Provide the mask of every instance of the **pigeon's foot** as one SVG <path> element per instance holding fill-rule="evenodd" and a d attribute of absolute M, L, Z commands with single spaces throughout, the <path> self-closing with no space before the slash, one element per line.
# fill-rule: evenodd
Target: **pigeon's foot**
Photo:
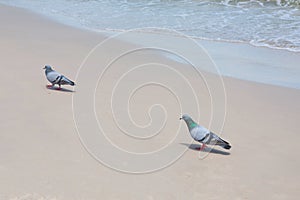
<path fill-rule="evenodd" d="M 54 86 L 50 85 L 46 85 L 47 88 L 52 88 Z"/>
<path fill-rule="evenodd" d="M 56 90 L 63 90 L 61 89 L 63 88 L 60 87 L 56 88 Z"/>
<path fill-rule="evenodd" d="M 199 151 L 201 151 L 206 148 L 206 145 L 204 144 L 203 143 Z"/>
<path fill-rule="evenodd" d="M 206 148 L 206 145 L 204 144 L 202 144 L 201 147 L 196 148 L 196 150 L 202 151 L 202 150 Z"/>

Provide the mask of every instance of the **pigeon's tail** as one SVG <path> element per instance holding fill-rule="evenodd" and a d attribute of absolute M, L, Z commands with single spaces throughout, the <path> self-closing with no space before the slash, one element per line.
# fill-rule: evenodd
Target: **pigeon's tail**
<path fill-rule="evenodd" d="M 73 86 L 76 84 L 72 81 L 70 81 L 70 85 Z"/>
<path fill-rule="evenodd" d="M 58 79 L 57 84 L 64 85 L 68 84 L 69 85 L 73 86 L 76 84 L 74 82 L 62 75 L 58 78 L 56 79 Z"/>
<path fill-rule="evenodd" d="M 220 142 L 216 143 L 225 149 L 228 149 L 228 151 L 231 147 L 231 145 L 226 141 L 220 138 L 219 137 L 219 141 Z"/>
<path fill-rule="evenodd" d="M 229 149 L 228 150 L 232 147 L 228 144 L 222 144 L 224 145 L 220 145 L 225 149 Z"/>

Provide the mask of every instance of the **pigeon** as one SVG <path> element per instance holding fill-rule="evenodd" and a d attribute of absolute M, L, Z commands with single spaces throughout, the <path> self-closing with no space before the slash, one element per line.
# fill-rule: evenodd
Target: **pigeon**
<path fill-rule="evenodd" d="M 75 83 L 63 75 L 55 71 L 50 67 L 52 66 L 47 65 L 42 69 L 45 69 L 45 73 L 47 80 L 53 85 L 47 85 L 48 88 L 51 87 L 53 88 L 55 84 L 58 84 L 59 86 L 58 90 L 59 89 L 61 89 L 61 85 L 69 85 L 74 86 L 75 84 Z"/>
<path fill-rule="evenodd" d="M 186 123 L 189 130 L 191 136 L 194 140 L 199 142 L 203 144 L 202 145 L 200 149 L 199 147 L 199 151 L 203 150 L 206 146 L 207 145 L 218 145 L 224 148 L 229 150 L 231 148 L 230 144 L 226 141 L 222 139 L 214 133 L 210 131 L 204 127 L 200 125 L 199 125 L 195 122 L 193 120 L 189 115 L 184 114 L 180 119 L 181 120 L 183 119 Z"/>

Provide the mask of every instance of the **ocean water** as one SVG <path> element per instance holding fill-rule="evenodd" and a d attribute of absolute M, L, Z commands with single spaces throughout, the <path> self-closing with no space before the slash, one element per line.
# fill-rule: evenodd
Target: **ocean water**
<path fill-rule="evenodd" d="M 27 8 L 70 24 L 101 31 L 110 30 L 119 31 L 137 28 L 150 27 L 166 28 L 175 30 L 196 38 L 226 41 L 244 42 L 259 46 L 267 46 L 271 48 L 277 48 L 300 52 L 300 0 L 271 0 L 267 1 L 259 0 L 53 0 L 49 1 L 45 0 L 0 0 L 0 2 L 11 5 Z"/>
<path fill-rule="evenodd" d="M 212 40 L 230 42 L 246 43 L 256 46 L 262 46 L 274 49 L 280 49 L 297 53 L 300 53 L 300 0 L 53 0 L 49 1 L 45 0 L 0 0 L 1 3 L 29 9 L 55 19 L 63 23 L 84 28 L 100 31 L 113 31 L 120 32 L 132 29 L 147 27 L 165 28 L 177 31 L 196 39 Z M 293 80 L 293 83 L 287 85 L 294 84 L 298 80 Z M 295 87 L 300 88 L 299 82 Z"/>

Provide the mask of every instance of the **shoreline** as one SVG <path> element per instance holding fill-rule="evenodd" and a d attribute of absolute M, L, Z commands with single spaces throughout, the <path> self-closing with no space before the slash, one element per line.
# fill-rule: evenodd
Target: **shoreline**
<path fill-rule="evenodd" d="M 221 41 L 210 39 L 195 38 L 169 30 L 173 33 L 169 34 L 154 32 L 147 32 L 139 31 L 141 29 L 132 29 L 138 32 L 133 32 L 133 36 L 128 39 L 124 37 L 122 40 L 126 42 L 140 46 L 144 46 L 156 44 L 153 40 L 154 40 L 166 37 L 171 38 L 176 41 L 177 37 L 182 40 L 185 38 L 189 38 L 200 45 L 205 50 L 215 63 L 221 76 L 271 85 L 279 86 L 289 88 L 300 89 L 300 83 L 298 78 L 300 75 L 300 71 L 295 63 L 300 63 L 300 52 L 297 52 L 285 49 L 279 49 L 271 47 L 254 45 L 249 42 Z M 68 23 L 58 19 L 53 16 L 43 14 L 23 7 L 13 6 L 13 7 L 26 10 L 31 13 L 42 16 L 46 19 L 48 19 L 56 23 L 80 30 L 102 35 L 105 37 L 118 37 L 118 35 L 126 34 L 133 30 L 115 31 L 98 30 L 72 23 Z M 246 66 L 240 65 L 246 63 L 241 63 L 235 62 L 236 55 L 241 56 L 248 60 L 248 65 Z M 137 40 L 134 37 L 141 34 L 143 39 Z M 243 52 L 250 52 L 248 51 L 255 52 L 250 55 L 243 54 Z M 250 62 L 254 63 L 257 59 L 260 63 L 249 65 Z M 167 56 L 167 58 L 179 61 L 175 59 Z M 289 60 L 295 60 L 295 62 L 289 62 Z M 277 55 L 273 58 L 271 57 L 275 54 Z M 149 30 L 149 27 L 144 29 Z"/>
<path fill-rule="evenodd" d="M 76 80 L 77 87 L 62 86 L 76 92 L 68 92 L 49 90 L 45 87 L 47 83 L 42 67 L 46 64 L 53 65 L 56 70 L 74 80 L 78 70 L 86 56 L 95 45 L 106 40 L 106 36 L 64 25 L 23 9 L 0 5 L 0 10 L 2 31 L 0 52 L 3 56 L 0 65 L 4 76 L 0 79 L 1 101 L 0 108 L 4 114 L 0 116 L 0 178 L 1 198 L 8 199 L 100 199 L 248 199 L 297 199 L 299 195 L 299 172 L 300 162 L 298 156 L 300 93 L 298 89 L 294 89 L 223 77 L 226 91 L 220 85 L 220 77 L 200 71 L 204 78 L 199 75 L 197 70 L 184 64 L 167 59 L 154 51 L 135 51 L 123 57 L 119 54 L 141 46 L 115 39 L 110 40 L 89 57 Z M 194 149 L 200 143 L 192 142 L 186 126 L 178 120 L 182 112 L 187 113 L 202 124 L 218 134 L 233 146 L 229 152 L 217 147 L 205 156 Z M 169 152 L 139 162 L 125 156 L 116 156 L 110 145 L 106 145 L 104 139 L 100 140 L 94 124 L 96 114 L 106 135 L 117 146 L 130 152 L 145 153 L 155 151 L 167 144 Z M 118 172 L 114 167 L 139 167 L 144 165 L 152 167 L 178 155 L 185 152 L 177 161 L 162 170 L 138 175 Z M 213 54 L 219 58 L 219 65 L 228 62 L 218 47 L 231 48 L 227 43 L 222 46 L 209 43 L 211 49 L 218 53 Z M 95 160 L 82 145 L 82 141 L 88 145 L 94 156 L 107 156 L 105 162 L 112 164 L 111 169 Z M 245 54 L 236 54 L 235 62 L 248 63 L 249 59 L 242 56 L 255 54 L 251 49 L 243 48 Z M 172 47 L 193 57 L 193 49 L 185 51 L 186 46 L 180 46 L 180 40 Z M 200 64 L 211 66 L 210 61 L 202 51 L 197 56 L 201 58 Z M 123 129 L 135 136 L 151 137 L 149 140 L 137 140 L 124 134 Z M 147 85 L 137 91 L 137 87 L 152 81 L 166 85 L 168 90 L 158 85 Z M 86 120 L 87 125 L 85 131 L 80 123 L 76 132 L 76 120 Z M 170 37 L 163 41 L 156 40 L 161 45 L 170 45 Z M 158 127 L 163 127 L 160 133 L 152 137 L 149 133 L 156 133 Z M 138 69 L 127 76 L 122 76 L 134 68 Z M 165 107 L 167 116 L 162 108 L 153 106 L 159 104 Z M 135 125 L 128 119 L 128 109 Z M 182 81 L 180 75 L 187 77 L 189 81 Z M 163 119 L 167 120 L 164 126 L 160 126 Z M 78 102 L 85 104 L 81 107 L 76 107 Z M 199 107 L 199 112 L 193 107 L 196 103 Z M 100 80 L 98 74 L 105 71 Z M 192 98 L 194 94 L 190 87 L 195 91 L 196 98 Z M 115 62 L 111 62 L 112 58 L 118 58 Z M 145 42 L 149 42 L 149 38 L 145 37 Z M 155 126 L 148 127 L 149 122 Z"/>
<path fill-rule="evenodd" d="M 164 55 L 167 58 L 180 63 L 187 63 L 179 57 L 181 57 L 192 63 L 201 70 L 230 78 L 277 86 L 296 89 L 300 89 L 300 83 L 298 78 L 300 75 L 300 71 L 297 64 L 300 60 L 300 52 L 292 52 L 284 50 L 275 49 L 271 49 L 267 47 L 256 47 L 250 44 L 244 43 L 235 43 L 215 41 L 205 40 L 194 40 L 189 37 L 180 36 L 180 37 L 172 35 L 140 32 L 133 32 L 130 31 L 114 35 L 113 37 L 118 36 L 123 41 L 124 41 L 145 47 L 156 47 L 166 49 L 175 55 L 168 56 Z M 202 62 L 198 59 L 198 54 L 207 54 L 207 55 L 213 64 L 212 69 L 202 66 Z M 175 42 L 179 43 L 180 47 L 173 45 Z M 195 48 L 189 49 L 191 45 Z M 290 62 L 290 60 L 294 60 L 296 62 Z"/>
<path fill-rule="evenodd" d="M 81 28 L 86 29 L 90 31 L 94 31 L 102 33 L 114 33 L 112 32 L 119 33 L 127 30 L 122 28 L 118 29 L 111 28 L 105 29 L 105 27 L 101 29 L 102 28 L 93 28 L 88 26 L 83 22 L 79 23 L 78 21 L 81 21 L 80 17 L 76 19 L 67 15 L 61 14 L 62 10 L 58 9 L 54 7 L 50 6 L 50 12 L 41 12 L 39 8 L 39 4 L 25 4 L 21 2 L 17 3 L 18 4 L 12 3 L 7 3 L 2 2 L 2 4 L 21 8 L 31 10 L 32 12 L 46 16 L 58 22 L 66 25 L 70 25 L 77 28 Z M 210 41 L 223 42 L 235 43 L 250 44 L 251 46 L 260 47 L 265 47 L 273 49 L 284 50 L 286 50 L 292 52 L 296 52 L 300 53 L 299 47 L 297 51 L 297 48 L 295 44 L 293 48 L 291 44 L 290 43 L 291 48 L 290 46 L 289 48 L 287 43 L 285 47 L 279 46 L 272 46 L 272 44 L 268 43 L 259 43 L 262 41 L 255 41 L 255 39 L 242 39 L 238 40 L 232 39 L 220 39 L 223 37 L 214 37 L 217 39 L 211 39 L 208 37 L 195 36 L 191 36 L 194 34 L 189 34 L 193 39 L 200 40 Z M 75 6 L 75 12 L 76 8 L 78 5 L 77 3 Z M 220 4 L 224 6 L 225 6 L 225 4 Z M 87 20 L 83 18 L 84 21 Z M 275 5 L 279 6 L 280 9 L 280 5 Z M 227 3 L 226 5 L 229 6 Z M 51 14 L 48 13 L 53 13 Z M 234 38 L 236 37 L 231 37 Z"/>

